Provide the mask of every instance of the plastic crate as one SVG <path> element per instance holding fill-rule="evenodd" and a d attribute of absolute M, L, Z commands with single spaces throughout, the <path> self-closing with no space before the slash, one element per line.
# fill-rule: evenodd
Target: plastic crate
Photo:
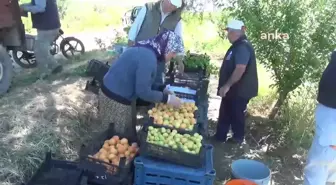
<path fill-rule="evenodd" d="M 95 94 L 99 94 L 99 90 L 100 88 L 99 84 L 95 79 L 94 77 L 91 81 L 87 81 L 86 83 L 85 90 L 88 91 L 93 92 Z"/>
<path fill-rule="evenodd" d="M 199 108 L 198 112 L 199 110 L 198 127 L 199 125 L 198 131 L 203 137 L 207 137 L 209 136 L 208 125 L 209 127 L 208 122 L 208 106 L 206 105 L 199 105 L 198 108 Z"/>
<path fill-rule="evenodd" d="M 147 124 L 144 125 L 144 129 L 145 127 L 152 126 L 159 127 L 168 129 L 175 130 L 179 133 L 181 134 L 198 133 L 199 133 L 199 129 L 200 127 L 199 128 L 200 123 L 198 123 L 198 120 L 196 124 L 194 124 L 193 130 L 188 130 L 177 128 L 171 126 L 165 125 L 161 125 L 154 123 L 154 118 L 150 117 L 149 116 Z M 197 115 L 196 119 L 197 121 L 198 113 Z"/>
<path fill-rule="evenodd" d="M 145 130 L 148 126 L 150 126 L 161 127 L 173 130 L 174 129 L 178 131 L 178 133 L 182 133 L 182 134 L 186 133 L 190 134 L 191 133 L 199 133 L 199 129 L 198 131 L 199 126 L 197 126 L 201 123 L 199 123 L 201 116 L 198 110 L 197 109 L 194 113 L 194 117 L 196 120 L 196 124 L 194 125 L 193 130 L 188 130 L 177 128 L 171 126 L 165 125 L 160 125 L 154 122 L 154 118 L 148 115 L 144 118 L 149 121 L 144 125 Z M 155 105 L 151 104 L 153 105 L 148 106 L 149 109 L 152 109 Z"/>
<path fill-rule="evenodd" d="M 109 139 L 115 135 L 117 135 L 121 138 L 127 138 L 129 142 L 135 142 L 139 143 L 136 136 L 130 137 L 124 136 L 115 132 L 113 128 L 113 124 L 111 124 L 108 130 L 101 134 L 100 134 L 89 143 L 86 145 L 82 145 L 80 153 L 80 159 L 79 168 L 94 174 L 95 178 L 90 181 L 100 185 L 110 185 L 111 183 L 116 184 L 128 184 L 130 180 L 129 177 L 132 176 L 134 167 L 133 160 L 126 164 L 126 158 L 121 158 L 119 166 L 108 163 L 95 159 L 88 157 L 88 155 L 93 155 L 99 151 L 106 140 Z"/>
<path fill-rule="evenodd" d="M 52 159 L 51 154 L 49 151 L 46 155 L 45 161 L 43 162 L 37 171 L 26 185 L 61 185 L 59 184 L 66 185 L 75 185 L 80 184 L 83 173 L 84 172 L 78 169 L 78 164 L 74 162 L 57 160 Z"/>
<path fill-rule="evenodd" d="M 134 185 L 212 185 L 216 176 L 216 172 L 213 167 L 213 149 L 212 145 L 207 145 L 206 156 L 204 160 L 205 165 L 201 168 L 192 168 L 173 164 L 154 159 L 141 156 L 136 158 L 134 163 L 135 165 L 135 180 Z"/>
<path fill-rule="evenodd" d="M 199 94 L 201 100 L 202 99 L 203 99 L 207 96 L 209 83 L 209 79 L 203 79 L 201 83 L 203 84 L 200 86 Z"/>
<path fill-rule="evenodd" d="M 175 149 L 147 142 L 147 135 L 148 131 L 149 130 L 145 129 L 141 132 L 141 140 L 140 153 L 142 156 L 146 156 L 155 158 L 159 159 L 176 164 L 187 166 L 191 167 L 198 168 L 202 167 L 204 165 L 204 161 L 206 149 L 207 145 L 202 144 L 199 154 L 195 154 L 187 153 L 179 149 Z M 160 128 L 161 127 L 153 126 L 156 128 Z M 191 135 L 194 133 L 188 133 Z"/>
<path fill-rule="evenodd" d="M 102 83 L 103 79 L 105 75 L 108 71 L 110 67 L 107 62 L 105 63 L 101 61 L 94 59 L 92 59 L 89 63 L 86 70 L 87 75 L 94 77 L 99 83 Z"/>

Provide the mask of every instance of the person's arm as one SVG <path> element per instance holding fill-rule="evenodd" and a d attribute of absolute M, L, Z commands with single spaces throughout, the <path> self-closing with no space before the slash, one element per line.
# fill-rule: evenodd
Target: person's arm
<path fill-rule="evenodd" d="M 183 61 L 185 54 L 185 53 L 177 53 L 177 56 L 175 57 L 176 63 L 177 61 L 178 71 L 181 73 L 185 72 L 184 71 L 184 66 Z M 183 40 L 183 31 L 182 20 L 180 20 L 177 24 L 174 31 L 179 37 L 180 35 L 182 42 Z"/>
<path fill-rule="evenodd" d="M 133 45 L 138 34 L 140 30 L 146 15 L 146 10 L 147 12 L 146 6 L 143 6 L 136 17 L 129 31 L 128 36 L 129 42 L 129 46 Z"/>
<path fill-rule="evenodd" d="M 240 80 L 244 73 L 245 73 L 246 67 L 250 59 L 250 52 L 246 46 L 239 46 L 236 51 L 235 54 L 235 63 L 236 65 L 234 70 L 230 77 L 224 86 L 228 87 L 229 88 L 233 85 Z"/>
<path fill-rule="evenodd" d="M 182 42 L 183 40 L 183 33 L 182 20 L 180 20 L 177 24 L 174 31 L 179 37 L 180 35 Z M 177 53 L 177 55 L 182 56 L 184 56 L 184 53 Z"/>
<path fill-rule="evenodd" d="M 33 13 L 33 14 L 37 13 L 41 13 L 45 11 L 46 7 L 46 0 L 35 0 L 35 5 L 29 4 L 22 4 L 21 7 L 24 11 Z"/>
<path fill-rule="evenodd" d="M 155 71 L 156 69 L 155 63 L 150 61 L 146 61 L 138 65 L 136 73 L 136 80 L 135 87 L 136 95 L 143 100 L 151 102 L 156 103 L 160 102 L 167 103 L 168 99 L 168 95 L 167 95 L 160 91 L 154 90 L 152 88 L 152 71 Z"/>

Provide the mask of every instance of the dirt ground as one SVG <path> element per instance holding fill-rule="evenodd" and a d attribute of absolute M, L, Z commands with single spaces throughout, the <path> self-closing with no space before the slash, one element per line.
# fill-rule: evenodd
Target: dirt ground
<path fill-rule="evenodd" d="M 50 151 L 54 152 L 59 159 L 76 160 L 78 156 L 79 147 L 90 140 L 93 135 L 102 131 L 97 117 L 97 96 L 84 90 L 87 78 L 81 76 L 88 60 L 84 60 L 74 63 L 67 63 L 63 73 L 44 81 L 35 81 L 36 75 L 34 70 L 21 72 L 17 75 L 13 87 L 9 93 L 1 98 L 0 105 L 0 153 L 0 184 L 11 185 L 28 180 L 44 159 L 45 152 Z M 248 146 L 241 148 L 226 144 L 211 143 L 215 146 L 214 157 L 214 163 L 217 175 L 215 184 L 223 184 L 230 176 L 230 165 L 234 159 L 248 158 L 262 161 L 272 169 L 273 185 L 296 185 L 301 183 L 302 175 L 302 169 L 305 153 L 299 154 L 292 153 L 288 150 L 273 150 L 276 140 L 272 141 L 272 127 L 265 118 L 249 116 L 247 127 L 247 140 Z M 209 87 L 210 101 L 208 116 L 211 120 L 209 125 L 210 131 L 213 134 L 217 119 L 220 100 L 214 94 L 216 79 L 212 79 Z M 267 145 L 270 149 L 266 154 Z"/>

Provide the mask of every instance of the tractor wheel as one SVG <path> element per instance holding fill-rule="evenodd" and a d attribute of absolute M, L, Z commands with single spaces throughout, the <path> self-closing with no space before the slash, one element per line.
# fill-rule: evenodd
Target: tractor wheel
<path fill-rule="evenodd" d="M 9 89 L 11 85 L 13 76 L 13 68 L 12 61 L 9 55 L 6 50 L 6 49 L 1 46 L 0 47 L 0 96 L 8 92 Z"/>

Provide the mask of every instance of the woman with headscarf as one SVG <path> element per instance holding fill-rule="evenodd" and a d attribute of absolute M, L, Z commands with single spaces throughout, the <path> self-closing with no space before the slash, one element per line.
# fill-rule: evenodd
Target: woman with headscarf
<path fill-rule="evenodd" d="M 168 30 L 161 33 L 155 37 L 147 40 L 137 42 L 135 45 L 127 49 L 111 66 L 104 78 L 99 95 L 99 110 L 102 122 L 102 126 L 106 128 L 112 123 L 114 124 L 114 129 L 117 133 L 133 135 L 135 134 L 135 125 L 132 124 L 132 106 L 137 98 L 154 103 L 165 103 L 178 108 L 182 102 L 172 93 L 163 87 L 157 87 L 156 90 L 152 89 L 157 68 L 158 62 L 163 61 L 168 62 L 177 55 L 175 54 L 184 52 L 183 42 L 180 37 L 171 31 Z"/>

